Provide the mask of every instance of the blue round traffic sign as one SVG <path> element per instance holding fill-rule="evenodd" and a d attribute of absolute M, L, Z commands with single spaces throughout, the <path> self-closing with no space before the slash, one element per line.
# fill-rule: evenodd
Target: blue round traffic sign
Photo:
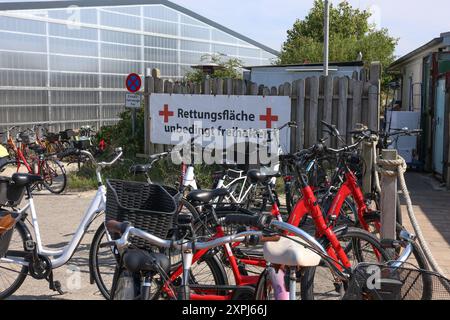
<path fill-rule="evenodd" d="M 128 75 L 126 79 L 126 87 L 129 92 L 134 93 L 138 92 L 141 88 L 142 84 L 142 81 L 139 75 L 135 73 L 131 73 L 133 74 Z"/>

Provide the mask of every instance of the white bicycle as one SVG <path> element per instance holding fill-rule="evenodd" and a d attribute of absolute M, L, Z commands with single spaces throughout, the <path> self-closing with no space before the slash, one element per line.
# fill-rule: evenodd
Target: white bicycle
<path fill-rule="evenodd" d="M 72 150 L 71 152 L 83 155 L 89 158 L 96 167 L 96 176 L 98 183 L 98 191 L 92 200 L 70 242 L 67 246 L 55 250 L 46 248 L 42 243 L 37 213 L 35 207 L 31 186 L 42 178 L 36 175 L 17 173 L 10 178 L 2 178 L 2 182 L 7 184 L 9 197 L 14 197 L 13 202 L 15 202 L 11 211 L 0 210 L 0 212 L 10 214 L 17 222 L 13 228 L 0 235 L 0 299 L 4 299 L 10 296 L 21 286 L 28 274 L 36 279 L 41 280 L 46 279 L 49 283 L 49 288 L 63 294 L 60 283 L 53 280 L 53 270 L 64 265 L 70 260 L 93 221 L 104 213 L 106 201 L 106 190 L 103 184 L 101 173 L 102 169 L 111 166 L 117 162 L 123 155 L 122 148 L 116 148 L 114 158 L 111 162 L 103 162 L 97 163 L 92 154 L 87 151 Z M 27 203 L 21 210 L 14 207 L 19 203 L 25 193 Z M 26 222 L 30 214 L 32 231 L 27 226 Z M 0 203 L 3 207 L 10 204 L 11 199 L 7 199 L 9 203 Z"/>

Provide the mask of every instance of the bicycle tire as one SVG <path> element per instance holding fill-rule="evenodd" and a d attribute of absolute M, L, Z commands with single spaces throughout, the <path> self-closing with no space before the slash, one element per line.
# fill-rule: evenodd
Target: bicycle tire
<path fill-rule="evenodd" d="M 67 177 L 66 172 L 63 165 L 58 161 L 50 159 L 46 159 L 43 163 L 41 167 L 41 175 L 43 178 L 42 184 L 48 191 L 54 194 L 60 194 L 64 192 L 66 188 L 67 184 Z M 55 169 L 61 171 L 58 176 L 61 176 L 62 180 L 62 182 L 59 187 L 55 185 L 53 185 L 53 177 L 50 179 L 52 179 L 51 183 L 46 179 L 45 174 L 42 170 L 44 169 L 43 167 L 45 166 L 49 168 L 49 163 L 52 163 L 56 165 Z M 53 170 L 53 168 L 50 169 Z"/>
<path fill-rule="evenodd" d="M 17 272 L 12 272 L 18 275 L 14 282 L 5 289 L 1 289 L 0 294 L 0 298 L 1 300 L 5 299 L 9 297 L 17 291 L 21 286 L 25 280 L 28 274 L 28 266 L 22 266 L 21 270 Z M 14 228 L 14 232 L 13 236 L 14 238 L 14 234 L 18 234 L 22 240 L 23 246 L 22 248 L 25 252 L 27 237 L 29 233 L 26 227 L 22 222 L 18 222 Z M 0 278 L 2 278 L 2 267 L 0 262 Z M 1 285 L 5 282 L 0 281 Z M 8 251 L 5 256 L 8 257 Z"/>
<path fill-rule="evenodd" d="M 347 238 L 351 238 L 352 244 L 356 241 L 365 241 L 371 246 L 380 252 L 381 255 L 384 262 L 392 260 L 392 258 L 388 252 L 382 246 L 379 240 L 375 236 L 368 232 L 364 230 L 356 228 L 351 227 L 349 228 L 343 228 L 337 229 L 335 233 L 339 241 Z M 300 280 L 300 295 L 302 300 L 315 300 L 315 288 L 316 272 L 318 267 L 309 267 L 303 269 L 303 274 Z M 323 238 L 319 240 L 325 248 L 329 248 L 330 244 L 327 238 Z M 357 252 L 357 256 L 361 256 L 361 252 Z M 357 263 L 364 262 L 368 262 L 366 261 L 357 261 Z M 345 283 L 344 288 L 345 290 Z"/>

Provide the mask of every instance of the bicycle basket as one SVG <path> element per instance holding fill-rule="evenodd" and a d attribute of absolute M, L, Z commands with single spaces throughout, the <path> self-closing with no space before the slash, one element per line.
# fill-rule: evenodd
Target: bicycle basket
<path fill-rule="evenodd" d="M 450 300 L 450 281 L 444 277 L 434 272 L 418 269 L 401 267 L 399 268 L 388 266 L 369 264 L 364 263 L 357 266 L 356 267 L 343 300 Z"/>
<path fill-rule="evenodd" d="M 135 182 L 116 180 L 107 180 L 106 220 L 128 221 L 131 225 L 163 239 L 167 239 L 169 235 L 169 231 L 173 228 L 173 222 L 177 207 L 175 199 L 167 192 L 165 188 L 159 185 Z M 148 249 L 152 247 L 142 239 L 132 238 L 131 242 L 139 248 Z"/>
<path fill-rule="evenodd" d="M 15 214 L 5 211 L 0 211 L 0 258 L 3 258 L 7 252 L 9 247 L 10 242 L 12 237 L 17 216 L 15 216 Z"/>
<path fill-rule="evenodd" d="M 70 129 L 63 131 L 60 132 L 60 136 L 61 140 L 62 140 L 66 141 L 71 139 L 71 138 L 76 136 L 76 134 L 74 130 Z"/>
<path fill-rule="evenodd" d="M 51 133 L 50 132 L 45 135 L 46 140 L 50 143 L 55 143 L 59 141 L 60 137 L 60 135 L 59 134 Z"/>
<path fill-rule="evenodd" d="M 36 134 L 32 133 L 21 133 L 20 132 L 19 137 L 23 143 L 27 145 L 36 143 L 37 139 L 36 138 Z"/>
<path fill-rule="evenodd" d="M 18 187 L 11 182 L 11 178 L 5 177 L 0 177 L 0 207 L 5 206 L 10 207 L 14 207 L 20 204 L 25 193 L 25 187 Z"/>

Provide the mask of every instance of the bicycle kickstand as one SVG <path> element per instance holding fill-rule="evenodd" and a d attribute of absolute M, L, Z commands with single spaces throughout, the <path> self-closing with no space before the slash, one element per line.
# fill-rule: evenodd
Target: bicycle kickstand
<path fill-rule="evenodd" d="M 47 279 L 46 279 L 49 283 L 49 289 L 57 292 L 61 295 L 64 295 L 65 293 L 62 289 L 61 283 L 59 281 L 55 281 L 53 277 L 53 271 L 51 271 Z"/>

